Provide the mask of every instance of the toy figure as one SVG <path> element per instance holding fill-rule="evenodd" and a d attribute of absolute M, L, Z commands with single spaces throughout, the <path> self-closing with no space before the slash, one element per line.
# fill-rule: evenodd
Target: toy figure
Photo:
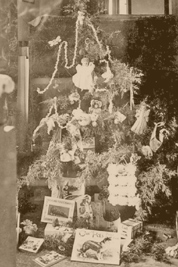
<path fill-rule="evenodd" d="M 148 120 L 149 118 L 150 109 L 147 109 L 148 105 L 144 102 L 143 102 L 140 107 L 136 112 L 136 113 L 135 117 L 137 118 L 136 122 L 134 124 L 131 129 L 134 133 L 139 134 L 143 134 L 146 129 Z"/>
<path fill-rule="evenodd" d="M 111 81 L 111 80 L 114 76 L 110 69 L 109 65 L 107 62 L 106 73 L 105 71 L 102 75 L 102 79 L 103 78 L 106 80 L 103 82 L 107 83 Z"/>
<path fill-rule="evenodd" d="M 82 65 L 80 64 L 79 63 L 76 67 L 77 73 L 73 76 L 72 80 L 76 87 L 80 88 L 82 90 L 89 90 L 91 93 L 94 87 L 94 80 L 93 73 L 95 66 L 91 61 L 89 64 L 89 59 L 85 57 L 81 61 Z"/>

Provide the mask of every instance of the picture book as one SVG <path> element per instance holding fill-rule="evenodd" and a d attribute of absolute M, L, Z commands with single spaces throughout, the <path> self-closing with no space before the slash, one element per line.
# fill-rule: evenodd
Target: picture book
<path fill-rule="evenodd" d="M 44 241 L 44 239 L 42 238 L 37 238 L 30 236 L 27 237 L 27 238 L 19 248 L 21 250 L 27 251 L 30 252 L 37 253 Z"/>
<path fill-rule="evenodd" d="M 64 256 L 54 251 L 52 251 L 48 253 L 35 259 L 34 261 L 38 264 L 43 267 L 48 267 L 53 265 L 65 259 L 67 257 L 65 256 Z"/>

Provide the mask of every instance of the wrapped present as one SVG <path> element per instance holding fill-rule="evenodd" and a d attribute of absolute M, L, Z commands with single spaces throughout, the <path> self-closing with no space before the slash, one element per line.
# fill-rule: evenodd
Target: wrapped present
<path fill-rule="evenodd" d="M 83 151 L 88 152 L 86 151 L 90 150 L 94 152 L 95 152 L 95 138 L 92 138 L 84 140 L 82 142 Z"/>
<path fill-rule="evenodd" d="M 126 238 L 131 239 L 133 239 L 136 235 L 139 232 L 137 231 L 141 231 L 143 227 L 143 222 L 134 220 L 133 219 L 129 219 L 127 220 L 122 222 L 121 227 L 121 238 L 126 239 Z"/>

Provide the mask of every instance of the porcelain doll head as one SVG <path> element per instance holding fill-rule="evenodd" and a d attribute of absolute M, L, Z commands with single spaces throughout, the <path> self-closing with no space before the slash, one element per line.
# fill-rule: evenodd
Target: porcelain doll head
<path fill-rule="evenodd" d="M 84 58 L 83 57 L 81 61 L 82 65 L 83 66 L 88 66 L 89 64 L 89 58 L 85 57 Z"/>

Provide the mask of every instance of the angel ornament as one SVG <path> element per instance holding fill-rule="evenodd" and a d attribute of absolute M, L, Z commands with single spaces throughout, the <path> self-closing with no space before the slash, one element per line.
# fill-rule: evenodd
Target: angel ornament
<path fill-rule="evenodd" d="M 111 71 L 110 66 L 109 68 L 109 63 L 107 62 L 106 70 L 107 71 L 102 74 L 102 78 L 103 78 L 106 80 L 103 82 L 107 83 L 111 81 L 114 76 L 112 72 Z"/>
<path fill-rule="evenodd" d="M 169 131 L 164 128 L 160 130 L 159 131 L 159 135 L 157 139 L 157 134 L 158 128 L 163 127 L 165 123 L 163 122 L 157 122 L 159 123 L 155 123 L 154 122 L 155 126 L 150 139 L 150 144 L 149 144 L 152 151 L 155 152 L 160 148 L 165 138 L 169 135 Z"/>
<path fill-rule="evenodd" d="M 91 92 L 93 91 L 94 87 L 94 71 L 95 65 L 91 62 L 89 62 L 89 59 L 85 57 L 81 60 L 81 64 L 78 64 L 76 67 L 77 72 L 73 77 L 72 79 L 74 84 L 76 87 L 81 89 L 82 90 L 88 90 Z"/>
<path fill-rule="evenodd" d="M 134 124 L 131 129 L 134 133 L 139 134 L 137 135 L 143 134 L 146 129 L 148 120 L 149 118 L 150 109 L 146 108 L 149 106 L 144 102 L 143 102 L 140 107 L 136 112 L 136 113 L 135 117 L 137 118 L 136 122 Z"/>

